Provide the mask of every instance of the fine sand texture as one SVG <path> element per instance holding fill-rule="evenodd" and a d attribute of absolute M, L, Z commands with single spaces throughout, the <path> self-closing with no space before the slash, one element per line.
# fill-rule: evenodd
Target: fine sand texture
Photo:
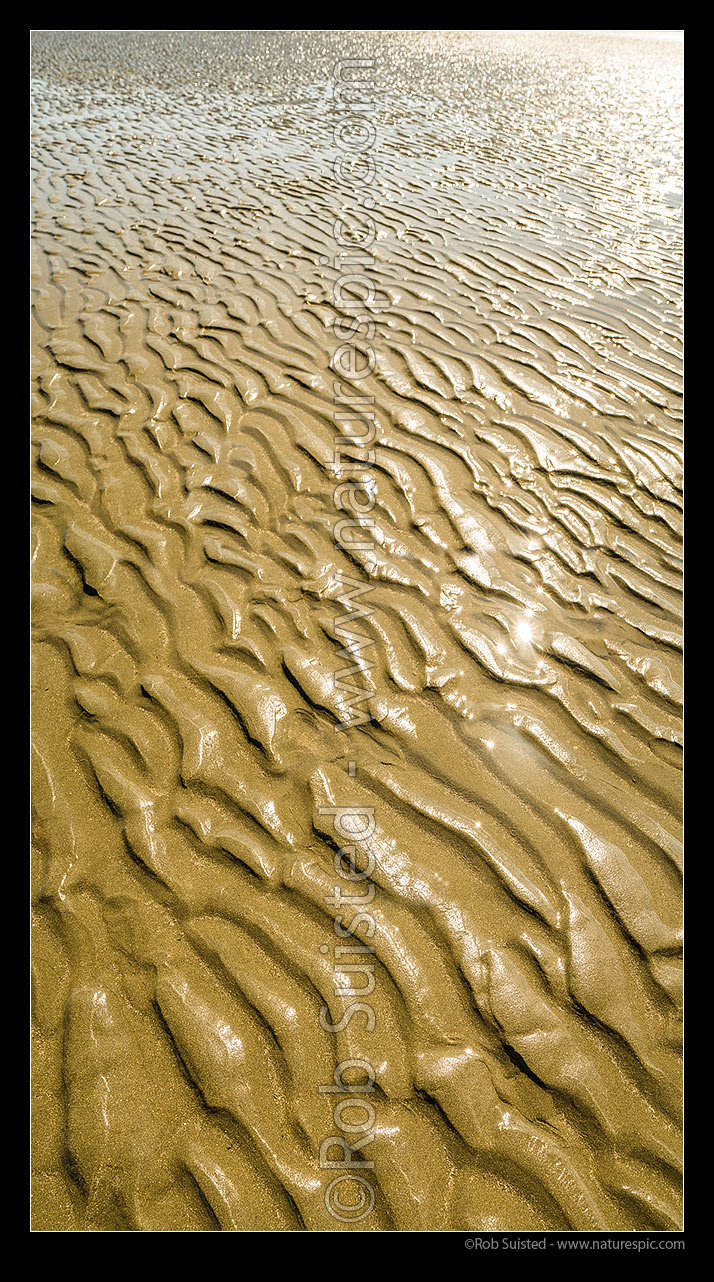
<path fill-rule="evenodd" d="M 681 1226 L 681 40 L 668 32 L 88 32 L 33 34 L 33 1228 L 42 1231 L 678 1230 Z"/>

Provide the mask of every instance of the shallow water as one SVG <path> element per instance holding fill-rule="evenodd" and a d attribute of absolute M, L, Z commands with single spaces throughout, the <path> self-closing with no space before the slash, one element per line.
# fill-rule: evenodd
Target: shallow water
<path fill-rule="evenodd" d="M 681 638 L 681 42 L 670 34 L 407 32 L 46 32 L 33 35 L 33 147 L 35 1019 L 34 1226 L 43 1230 L 680 1228 Z M 324 1196 L 340 1170 L 325 1140 L 359 1134 L 336 1128 L 333 1070 L 348 1058 L 373 1066 L 371 1139 L 341 1220 Z M 374 108 L 373 181 L 346 185 L 333 174 L 345 101 L 334 98 L 335 64 L 352 56 L 376 61 L 364 101 Z M 363 275 L 374 285 L 373 371 L 353 383 L 333 368 L 356 298 L 337 259 L 337 219 L 347 239 L 377 231 Z M 329 900 L 354 888 L 338 869 L 335 807 L 363 807 L 375 831 L 349 844 L 370 913 Z M 371 505 L 361 547 L 339 546 L 335 487 L 362 475 Z M 372 456 L 348 446 L 335 470 L 336 415 L 358 395 L 371 398 Z M 364 978 L 370 1009 L 337 1026 Z"/>

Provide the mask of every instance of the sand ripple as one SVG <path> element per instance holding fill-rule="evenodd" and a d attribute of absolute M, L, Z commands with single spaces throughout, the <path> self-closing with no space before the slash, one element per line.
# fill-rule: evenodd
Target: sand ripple
<path fill-rule="evenodd" d="M 680 407 L 679 48 L 671 42 L 594 36 L 179 32 L 147 33 L 40 33 L 35 35 L 34 415 L 36 1168 L 35 1225 L 49 1229 L 332 1229 L 317 1152 L 333 1130 L 333 1098 L 319 1091 L 341 1059 L 365 1056 L 375 1065 L 374 1211 L 361 1229 L 678 1228 L 680 1147 L 681 435 Z M 334 221 L 343 212 L 332 174 L 330 67 L 353 48 L 376 59 L 375 368 L 359 391 L 374 398 L 375 556 L 336 546 L 333 469 Z M 358 1019 L 336 1034 L 319 1026 L 323 1004 L 339 1022 L 331 957 L 334 835 L 324 807 L 349 803 L 375 809 L 374 938 L 354 933 L 375 950 L 374 1031 Z M 369 586 L 362 665 L 335 633 L 343 582 Z M 348 668 L 369 719 L 342 732 L 334 673 Z"/>

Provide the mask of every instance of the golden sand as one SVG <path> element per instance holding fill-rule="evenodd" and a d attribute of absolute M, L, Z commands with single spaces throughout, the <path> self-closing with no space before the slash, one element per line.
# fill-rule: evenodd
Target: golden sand
<path fill-rule="evenodd" d="M 41 1230 L 675 1230 L 680 1228 L 681 689 L 680 147 L 681 47 L 677 39 L 629 35 L 408 32 L 51 32 L 34 34 L 33 500 L 34 686 L 34 1228 Z M 355 99 L 335 91 L 348 58 L 374 59 Z M 362 170 L 335 160 L 355 153 L 354 111 L 363 111 Z M 345 279 L 350 244 L 360 242 L 363 285 Z"/>

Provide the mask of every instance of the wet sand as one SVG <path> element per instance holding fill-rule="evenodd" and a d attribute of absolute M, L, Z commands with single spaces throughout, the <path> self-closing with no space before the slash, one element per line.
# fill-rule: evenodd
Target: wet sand
<path fill-rule="evenodd" d="M 34 34 L 33 483 L 34 1098 L 33 1225 L 41 1231 L 680 1229 L 681 817 L 681 43 L 670 37 L 553 33 L 47 33 Z M 351 193 L 335 180 L 335 64 L 347 57 L 372 58 L 373 177 Z M 335 376 L 336 325 L 360 314 L 337 247 L 370 219 L 374 367 L 357 381 Z M 371 414 L 370 448 L 334 454 L 339 396 Z M 336 486 L 364 478 L 370 513 L 338 540 Z M 340 1167 L 341 1141 L 369 1166 Z"/>

